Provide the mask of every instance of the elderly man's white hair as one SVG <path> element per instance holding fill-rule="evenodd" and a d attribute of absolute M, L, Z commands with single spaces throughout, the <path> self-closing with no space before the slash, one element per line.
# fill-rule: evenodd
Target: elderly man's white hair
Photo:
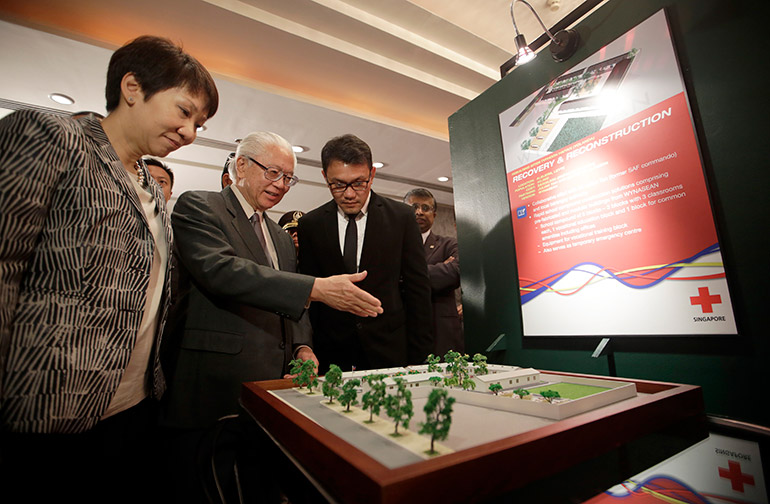
<path fill-rule="evenodd" d="M 238 178 L 235 168 L 236 161 L 239 157 L 248 156 L 256 159 L 266 152 L 269 147 L 273 146 L 277 146 L 287 152 L 291 153 L 295 167 L 297 160 L 291 144 L 286 139 L 275 133 L 263 131 L 249 133 L 239 142 L 235 156 L 229 161 L 228 171 L 232 180 L 237 182 Z"/>

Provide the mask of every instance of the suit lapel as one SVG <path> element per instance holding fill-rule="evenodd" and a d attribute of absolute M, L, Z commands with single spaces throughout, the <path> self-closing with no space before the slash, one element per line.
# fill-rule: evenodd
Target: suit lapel
<path fill-rule="evenodd" d="M 246 216 L 237 198 L 232 189 L 228 186 L 221 193 L 224 199 L 226 208 L 230 214 L 231 223 L 238 233 L 246 247 L 252 255 L 252 259 L 259 264 L 267 266 L 268 264 L 266 253 L 263 249 L 252 225 Z"/>
<path fill-rule="evenodd" d="M 430 260 L 435 253 L 436 253 L 438 244 L 438 240 L 435 234 L 431 232 L 428 236 L 424 244 L 424 248 L 427 260 L 430 265 Z"/>
<path fill-rule="evenodd" d="M 328 239 L 321 240 L 321 243 L 329 243 L 329 250 L 326 251 L 327 257 L 331 258 L 337 263 L 331 271 L 345 272 L 345 268 L 342 253 L 340 246 L 340 239 L 338 225 L 338 209 L 335 201 L 332 200 L 324 206 L 325 213 L 323 220 L 323 232 Z"/>
<path fill-rule="evenodd" d="M 382 233 L 383 227 L 383 218 L 381 210 L 382 203 L 378 196 L 372 191 L 370 197 L 367 215 L 367 220 L 366 227 L 359 266 L 359 271 L 365 270 L 369 264 L 373 264 L 375 262 L 377 251 L 381 241 L 377 235 Z"/>
<path fill-rule="evenodd" d="M 281 229 L 278 224 L 273 221 L 264 212 L 264 216 L 269 232 L 269 234 L 275 248 L 278 261 L 278 269 L 288 271 L 295 271 L 296 267 L 289 267 L 291 260 L 296 264 L 296 250 L 295 252 L 293 241 L 288 242 L 282 237 L 287 233 Z"/>
<path fill-rule="evenodd" d="M 140 218 L 149 232 L 149 225 L 138 196 L 134 187 L 129 179 L 129 175 L 111 144 L 98 119 L 90 115 L 80 120 L 85 132 L 91 137 L 96 145 L 95 151 L 97 156 L 103 164 L 106 172 L 113 178 L 118 186 L 132 205 Z"/>

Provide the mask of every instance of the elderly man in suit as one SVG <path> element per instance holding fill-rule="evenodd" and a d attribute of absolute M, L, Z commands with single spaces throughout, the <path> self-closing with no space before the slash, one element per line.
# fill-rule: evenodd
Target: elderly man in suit
<path fill-rule="evenodd" d="M 415 217 L 421 232 L 424 250 L 428 266 L 432 295 L 432 333 L 434 337 L 434 354 L 443 357 L 450 349 L 462 353 L 465 348 L 461 322 L 455 299 L 455 290 L 460 287 L 460 277 L 457 239 L 450 237 L 437 235 L 431 231 L 436 216 L 437 206 L 435 198 L 429 190 L 422 188 L 416 188 L 409 191 L 403 200 L 414 209 Z"/>
<path fill-rule="evenodd" d="M 240 384 L 246 381 L 282 378 L 292 357 L 318 362 L 311 347 L 311 334 L 305 308 L 310 301 L 322 301 L 365 318 L 382 312 L 378 300 L 355 286 L 366 275 L 348 275 L 329 278 L 317 278 L 296 274 L 296 255 L 292 240 L 265 212 L 278 203 L 298 179 L 294 174 L 296 158 L 288 141 L 273 133 L 256 131 L 243 138 L 229 167 L 233 184 L 218 192 L 193 191 L 183 194 L 176 203 L 172 221 L 177 246 L 175 252 L 178 263 L 174 277 L 178 289 L 171 317 L 169 341 L 176 347 L 169 365 L 173 370 L 168 392 L 163 424 L 176 430 L 175 452 L 181 461 L 190 460 L 206 430 L 220 417 L 237 413 Z M 196 498 L 187 495 L 181 498 L 186 501 Z M 186 489 L 183 475 L 180 488 Z"/>
<path fill-rule="evenodd" d="M 313 326 L 315 348 L 323 368 L 333 363 L 345 370 L 390 367 L 423 362 L 433 348 L 430 332 L 430 287 L 426 263 L 417 226 L 410 208 L 402 203 L 379 196 L 371 190 L 376 170 L 372 165 L 370 146 L 354 135 L 344 135 L 328 141 L 322 151 L 323 175 L 331 191 L 332 200 L 303 216 L 298 225 L 300 270 L 304 273 L 322 276 L 366 271 L 369 276 L 358 285 L 382 301 L 383 314 L 376 319 L 366 319 L 321 305 L 311 307 L 311 321 Z"/>

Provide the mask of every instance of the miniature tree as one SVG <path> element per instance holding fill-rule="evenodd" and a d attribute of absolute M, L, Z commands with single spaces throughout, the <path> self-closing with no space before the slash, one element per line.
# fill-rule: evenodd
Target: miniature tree
<path fill-rule="evenodd" d="M 559 398 L 561 397 L 558 391 L 550 390 L 551 389 L 540 392 L 540 394 L 547 402 L 552 403 L 554 399 Z"/>
<path fill-rule="evenodd" d="M 369 385 L 369 389 L 362 397 L 362 406 L 370 411 L 370 417 L 367 423 L 373 423 L 373 414 L 378 414 L 386 396 L 386 387 L 383 381 L 386 375 L 382 374 L 376 374 L 372 375 L 369 375 L 366 379 Z"/>
<path fill-rule="evenodd" d="M 319 383 L 317 375 L 313 372 L 310 376 L 310 378 L 308 382 L 307 383 L 308 395 L 312 395 L 316 393 L 313 390 L 313 388 L 317 387 Z M 313 366 L 313 369 L 315 369 L 315 366 Z"/>
<path fill-rule="evenodd" d="M 444 356 L 445 363 L 447 364 L 446 369 L 447 375 L 444 380 L 444 384 L 448 387 L 459 385 L 460 383 L 459 379 L 457 375 L 457 370 L 458 366 L 457 361 L 461 357 L 459 353 L 450 349 Z"/>
<path fill-rule="evenodd" d="M 489 390 L 495 394 L 496 396 L 501 391 L 503 387 L 500 383 L 493 383 L 489 385 Z"/>
<path fill-rule="evenodd" d="M 340 396 L 340 391 L 339 386 L 342 380 L 342 372 L 338 365 L 331 364 L 324 378 L 324 382 L 322 389 L 324 396 L 329 397 L 329 404 L 333 404 L 334 398 Z"/>
<path fill-rule="evenodd" d="M 299 386 L 300 388 L 305 385 L 300 376 L 301 371 L 302 367 L 304 361 L 300 359 L 294 359 L 289 362 L 290 368 L 289 374 L 293 376 L 292 383 Z"/>
<path fill-rule="evenodd" d="M 475 375 L 479 376 L 480 375 L 484 375 L 488 374 L 487 357 L 479 353 L 476 353 L 473 358 L 474 371 Z"/>
<path fill-rule="evenodd" d="M 356 379 L 351 379 L 344 383 L 342 387 L 340 397 L 339 396 L 340 403 L 346 406 L 346 412 L 349 412 L 351 404 L 354 405 L 358 403 L 357 398 L 357 387 L 361 384 L 360 380 Z"/>
<path fill-rule="evenodd" d="M 462 380 L 461 385 L 464 391 L 465 390 L 474 389 L 476 388 L 476 384 L 474 380 L 468 376 L 464 376 Z"/>
<path fill-rule="evenodd" d="M 530 394 L 527 390 L 520 388 L 513 391 L 513 393 L 517 395 L 521 398 Z"/>
<path fill-rule="evenodd" d="M 298 375 L 301 369 L 302 365 L 304 361 L 301 359 L 294 359 L 289 362 L 290 369 L 289 374 L 294 375 Z"/>
<path fill-rule="evenodd" d="M 292 382 L 300 387 L 307 386 L 308 390 L 312 393 L 312 386 L 317 385 L 317 380 L 315 377 L 315 372 L 316 364 L 311 360 L 307 360 L 295 359 L 290 362 L 290 374 L 294 375 Z"/>
<path fill-rule="evenodd" d="M 413 405 L 411 399 L 411 391 L 407 390 L 406 381 L 402 378 L 394 378 L 397 388 L 396 393 L 386 397 L 385 404 L 387 415 L 394 420 L 395 425 L 394 436 L 399 436 L 398 427 L 401 423 L 404 428 L 408 428 L 411 419 L 413 415 Z"/>
<path fill-rule="evenodd" d="M 427 370 L 429 372 L 438 372 L 440 369 L 439 365 L 438 365 L 440 361 L 440 357 L 433 355 L 435 354 L 430 354 L 427 358 L 428 365 Z"/>
<path fill-rule="evenodd" d="M 307 385 L 308 393 L 308 395 L 312 395 L 316 393 L 313 390 L 313 388 L 317 387 L 319 383 L 316 375 L 312 375 Z"/>
<path fill-rule="evenodd" d="M 419 433 L 424 434 L 430 434 L 431 438 L 431 445 L 428 454 L 435 454 L 434 444 L 435 440 L 443 440 L 447 438 L 451 422 L 452 406 L 456 399 L 453 397 L 449 397 L 447 390 L 443 389 L 433 389 L 430 394 L 424 409 L 426 416 L 426 422 L 422 423 Z"/>
<path fill-rule="evenodd" d="M 447 365 L 447 370 L 449 371 L 451 367 L 455 364 L 456 360 L 460 358 L 460 353 L 453 350 L 449 350 L 444 356 L 444 360 Z"/>
<path fill-rule="evenodd" d="M 309 395 L 313 395 L 313 387 L 318 386 L 318 380 L 316 376 L 316 365 L 314 361 L 310 360 L 306 360 L 302 362 L 297 378 L 301 384 L 307 385 Z"/>
<path fill-rule="evenodd" d="M 457 362 L 458 366 L 458 370 L 461 376 L 467 376 L 470 374 L 469 361 L 469 354 L 463 354 Z"/>
<path fill-rule="evenodd" d="M 433 387 L 441 387 L 443 379 L 439 376 L 433 376 L 429 378 L 429 381 Z"/>
<path fill-rule="evenodd" d="M 475 383 L 471 386 L 467 380 L 469 378 L 468 367 L 468 355 L 466 354 L 462 355 L 457 352 L 451 350 L 445 354 L 445 360 L 447 364 L 447 371 L 449 375 L 444 381 L 447 386 L 455 386 L 459 385 L 466 389 L 471 387 L 475 387 Z"/>

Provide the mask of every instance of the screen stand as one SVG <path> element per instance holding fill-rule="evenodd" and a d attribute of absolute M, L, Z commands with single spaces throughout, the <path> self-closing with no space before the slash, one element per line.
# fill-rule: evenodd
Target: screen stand
<path fill-rule="evenodd" d="M 613 377 L 617 377 L 614 355 L 614 351 L 613 351 L 610 338 L 602 338 L 602 339 L 597 346 L 592 355 L 593 358 L 597 358 L 603 355 L 607 356 L 609 375 Z"/>

